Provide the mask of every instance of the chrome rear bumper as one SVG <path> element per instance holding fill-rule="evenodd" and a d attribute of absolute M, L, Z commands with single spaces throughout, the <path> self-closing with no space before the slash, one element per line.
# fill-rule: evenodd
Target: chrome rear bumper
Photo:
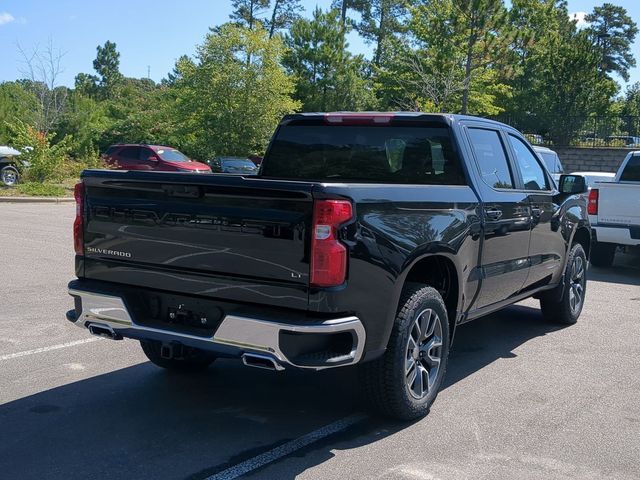
<path fill-rule="evenodd" d="M 229 314 L 224 317 L 212 337 L 205 337 L 150 327 L 137 324 L 130 313 L 121 297 L 70 288 L 68 293 L 76 299 L 76 309 L 79 301 L 81 306 L 79 315 L 68 314 L 66 318 L 82 328 L 91 328 L 92 333 L 100 331 L 104 337 L 112 331 L 114 338 L 158 339 L 164 342 L 173 342 L 213 351 L 222 347 L 227 351 L 231 350 L 239 356 L 249 352 L 271 357 L 280 365 L 318 370 L 355 364 L 362 358 L 366 336 L 365 330 L 360 320 L 354 316 L 332 319 L 314 323 L 289 323 Z M 286 354 L 282 339 L 284 333 L 292 338 L 317 335 L 351 334 L 351 348 L 332 355 L 312 354 L 304 360 Z"/>

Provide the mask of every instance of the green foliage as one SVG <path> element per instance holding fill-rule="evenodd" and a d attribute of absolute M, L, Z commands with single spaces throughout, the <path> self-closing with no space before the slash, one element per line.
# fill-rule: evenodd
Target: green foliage
<path fill-rule="evenodd" d="M 362 110 L 371 107 L 375 101 L 371 91 L 370 83 L 366 77 L 366 63 L 362 56 L 352 56 L 348 51 L 345 37 L 346 29 L 339 20 L 339 12 L 335 10 L 323 13 L 318 7 L 313 13 L 312 20 L 302 19 L 295 22 L 287 38 L 289 49 L 284 61 L 285 66 L 297 79 L 295 98 L 302 102 L 304 111 Z"/>
<path fill-rule="evenodd" d="M 10 143 L 11 133 L 8 127 L 7 123 L 13 123 L 19 120 L 31 124 L 35 123 L 38 106 L 38 101 L 34 94 L 26 89 L 18 82 L 6 82 L 0 84 L 0 119 L 2 120 L 0 124 L 0 145 L 4 145 Z"/>
<path fill-rule="evenodd" d="M 265 23 L 263 16 L 269 8 L 270 0 L 231 0 L 232 10 L 230 18 L 235 21 L 238 25 L 253 29 L 261 23 Z"/>
<path fill-rule="evenodd" d="M 76 177 L 84 167 L 104 167 L 98 154 L 114 143 L 150 143 L 171 145 L 202 161 L 217 155 L 243 155 L 264 152 L 274 128 L 284 114 L 296 111 L 366 110 L 370 109 L 465 113 L 487 116 L 504 114 L 525 132 L 540 134 L 557 143 L 572 141 L 594 129 L 588 121 L 597 116 L 640 116 L 640 84 L 632 85 L 618 98 L 617 75 L 626 80 L 635 63 L 630 47 L 639 30 L 624 8 L 607 3 L 595 8 L 585 19 L 592 24 L 581 30 L 569 17 L 566 0 L 333 0 L 331 11 L 316 10 L 307 18 L 301 18 L 301 0 L 232 0 L 232 23 L 212 28 L 194 57 L 183 55 L 159 85 L 148 79 L 125 78 L 119 71 L 119 51 L 111 40 L 97 47 L 93 73 L 78 73 L 73 90 L 57 85 L 61 57 L 50 44 L 45 52 L 24 55 L 30 78 L 0 84 L 0 144 L 34 147 L 25 156 L 34 166 L 26 172 L 29 181 L 49 183 Z M 350 52 L 346 38 L 353 29 L 374 49 L 371 61 Z M 612 133 L 639 135 L 631 118 L 620 120 Z"/>
<path fill-rule="evenodd" d="M 33 127 L 19 120 L 15 122 L 7 125 L 11 135 L 10 143 L 14 147 L 23 151 L 21 158 L 30 163 L 30 167 L 23 172 L 24 178 L 28 181 L 42 182 L 62 179 L 62 167 L 70 150 L 70 145 L 72 140 L 70 136 L 65 137 L 56 144 L 51 145 L 55 134 L 47 134 L 38 131 Z"/>
<path fill-rule="evenodd" d="M 623 101 L 621 107 L 621 114 L 629 116 L 640 116 L 640 82 L 637 82 L 632 85 L 628 87 Z"/>
<path fill-rule="evenodd" d="M 271 16 L 265 25 L 268 29 L 270 39 L 276 32 L 290 27 L 296 20 L 300 18 L 300 12 L 304 9 L 300 4 L 300 0 L 274 0 Z"/>
<path fill-rule="evenodd" d="M 103 46 L 97 46 L 97 53 L 96 58 L 93 62 L 93 66 L 98 75 L 97 87 L 99 95 L 105 98 L 112 98 L 118 85 L 122 79 L 122 75 L 119 70 L 119 59 L 120 55 L 114 42 L 107 41 Z"/>
<path fill-rule="evenodd" d="M 67 192 L 65 188 L 59 185 L 47 183 L 27 182 L 17 184 L 15 188 L 18 193 L 22 195 L 29 196 L 56 197 L 64 196 Z"/>
<path fill-rule="evenodd" d="M 217 155 L 245 155 L 264 151 L 274 129 L 283 115 L 298 110 L 300 104 L 291 98 L 294 88 L 294 79 L 286 73 L 281 64 L 285 48 L 282 40 L 277 35 L 270 39 L 266 30 L 260 26 L 252 29 L 232 24 L 225 24 L 208 35 L 204 43 L 198 47 L 197 62 L 183 62 L 179 67 L 181 78 L 173 88 L 174 101 L 167 102 L 168 116 L 175 119 L 175 136 L 180 139 L 178 146 L 196 158 L 207 159 Z"/>
<path fill-rule="evenodd" d="M 61 120 L 56 139 L 71 138 L 69 142 L 70 152 L 74 158 L 98 157 L 98 153 L 104 133 L 110 128 L 113 121 L 108 115 L 105 103 L 97 101 L 91 97 L 86 96 L 76 89 L 73 95 L 69 96 L 67 109 Z"/>
<path fill-rule="evenodd" d="M 361 21 L 355 24 L 356 29 L 365 40 L 375 45 L 373 60 L 373 64 L 377 66 L 382 62 L 385 57 L 385 50 L 388 42 L 390 42 L 393 35 L 405 31 L 405 23 L 407 12 L 407 2 L 404 0 L 369 0 L 371 1 L 358 0 L 346 5 L 361 14 Z"/>
<path fill-rule="evenodd" d="M 502 64 L 511 34 L 509 29 L 504 6 L 500 0 L 472 0 L 459 2 L 451 0 L 426 0 L 411 9 L 411 18 L 408 27 L 414 34 L 414 43 L 396 41 L 390 44 L 386 59 L 377 71 L 376 83 L 378 96 L 386 102 L 390 101 L 402 108 L 441 112 L 468 113 L 479 115 L 494 115 L 504 110 L 504 101 L 511 96 L 511 87 L 504 81 L 507 71 Z"/>
<path fill-rule="evenodd" d="M 637 25 L 623 7 L 604 2 L 603 6 L 596 6 L 592 12 L 584 18 L 590 24 L 588 31 L 601 53 L 602 57 L 600 69 L 607 73 L 617 73 L 627 82 L 629 78 L 629 69 L 636 66 L 636 62 L 631 52 L 631 47 L 638 32 Z"/>

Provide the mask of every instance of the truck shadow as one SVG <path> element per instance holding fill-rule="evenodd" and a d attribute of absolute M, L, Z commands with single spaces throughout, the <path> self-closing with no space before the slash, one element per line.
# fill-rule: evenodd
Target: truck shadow
<path fill-rule="evenodd" d="M 35 394 L 0 406 L 0 470 L 5 478 L 157 478 L 185 478 L 200 479 L 360 410 L 361 405 L 356 386 L 356 371 L 349 369 L 312 373 L 289 371 L 279 374 L 248 369 L 233 361 L 219 361 L 219 365 L 204 374 L 180 376 L 161 371 L 147 362 Z M 457 333 L 444 388 L 448 388 L 498 359 L 514 357 L 514 349 L 533 338 L 545 335 L 559 328 L 543 321 L 537 309 L 517 306 L 459 328 Z M 332 457 L 331 448 L 350 449 L 379 440 L 408 426 L 370 417 L 360 425 L 300 452 L 292 470 L 279 474 L 277 478 L 294 478 L 299 473 Z"/>

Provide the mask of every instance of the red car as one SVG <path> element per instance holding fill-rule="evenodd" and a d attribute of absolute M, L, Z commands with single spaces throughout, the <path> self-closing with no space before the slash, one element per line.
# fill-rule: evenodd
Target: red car
<path fill-rule="evenodd" d="M 204 173 L 211 173 L 210 167 L 206 164 L 194 161 L 176 149 L 167 146 L 132 144 L 118 144 L 108 148 L 103 157 L 110 167 L 123 170 L 144 170 L 181 172 Z"/>

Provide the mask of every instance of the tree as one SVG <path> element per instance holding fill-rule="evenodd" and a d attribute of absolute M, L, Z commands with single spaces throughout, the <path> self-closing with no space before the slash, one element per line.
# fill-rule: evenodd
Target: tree
<path fill-rule="evenodd" d="M 406 0 L 373 0 L 371 1 L 356 1 L 349 5 L 361 14 L 361 20 L 356 26 L 357 31 L 369 42 L 375 44 L 373 59 L 373 64 L 378 66 L 384 57 L 385 44 L 390 37 L 405 30 L 404 22 L 407 14 Z M 341 8 L 345 8 L 344 1 Z"/>
<path fill-rule="evenodd" d="M 600 49 L 602 56 L 601 71 L 608 73 L 618 73 L 625 81 L 629 80 L 629 69 L 635 67 L 636 62 L 631 51 L 631 47 L 638 32 L 638 26 L 629 15 L 624 7 L 614 5 L 610 3 L 606 3 L 596 8 L 584 19 L 591 24 L 588 29 L 594 42 Z"/>
<path fill-rule="evenodd" d="M 10 133 L 7 126 L 7 123 L 11 124 L 17 121 L 21 121 L 28 124 L 34 124 L 36 120 L 39 109 L 39 103 L 34 93 L 24 88 L 24 86 L 18 82 L 5 82 L 0 84 L 0 120 L 0 145 L 5 145 L 10 143 Z"/>
<path fill-rule="evenodd" d="M 174 67 L 171 72 L 167 73 L 167 78 L 161 81 L 162 85 L 169 86 L 174 85 L 182 79 L 182 71 L 184 71 L 187 65 L 193 66 L 193 62 L 191 58 L 187 55 L 181 55 L 176 61 Z"/>
<path fill-rule="evenodd" d="M 421 75 L 425 79 L 424 74 L 430 75 L 430 82 L 436 90 L 446 88 L 450 92 L 445 103 L 451 111 L 455 111 L 465 114 L 472 112 L 476 114 L 494 115 L 503 109 L 498 104 L 501 99 L 509 95 L 510 89 L 497 74 L 498 71 L 506 71 L 503 64 L 508 48 L 509 34 L 505 7 L 501 0 L 424 0 L 420 5 L 412 9 L 412 17 L 410 27 L 417 41 Z M 457 99 L 457 105 L 450 104 L 453 99 Z"/>
<path fill-rule="evenodd" d="M 93 66 L 99 77 L 97 84 L 99 91 L 103 98 L 113 98 L 114 91 L 122 79 L 122 75 L 119 70 L 119 62 L 120 54 L 117 50 L 115 42 L 106 41 L 103 47 L 98 44 L 96 58 L 93 62 Z"/>
<path fill-rule="evenodd" d="M 85 159 L 98 159 L 98 147 L 103 147 L 100 143 L 100 139 L 112 124 L 112 120 L 108 117 L 105 102 L 98 102 L 77 89 L 69 97 L 66 109 L 61 119 L 55 140 L 68 137 L 73 139 L 69 141 L 70 151 L 73 157 Z"/>
<path fill-rule="evenodd" d="M 255 28 L 258 22 L 264 23 L 264 19 L 260 17 L 268 10 L 270 4 L 270 0 L 231 0 L 233 10 L 230 16 L 231 19 L 236 21 L 238 25 L 245 26 L 251 30 Z"/>
<path fill-rule="evenodd" d="M 457 0 L 452 2 L 454 15 L 453 20 L 464 39 L 465 72 L 464 79 L 465 85 L 462 98 L 461 113 L 465 114 L 468 112 L 470 87 L 475 70 L 482 69 L 493 63 L 497 63 L 508 47 L 507 13 L 502 0 Z"/>
<path fill-rule="evenodd" d="M 80 93 L 85 96 L 90 97 L 95 97 L 97 94 L 97 88 L 98 78 L 94 75 L 84 73 L 80 73 L 76 75 L 74 83 L 76 92 Z"/>
<path fill-rule="evenodd" d="M 348 52 L 345 37 L 346 28 L 340 22 L 338 9 L 325 12 L 316 7 L 311 20 L 301 19 L 294 23 L 287 38 L 289 51 L 283 63 L 297 79 L 295 98 L 302 101 L 304 111 L 357 110 L 361 110 L 370 106 L 374 101 L 369 82 L 365 77 L 366 64 L 362 56 L 353 56 Z"/>
<path fill-rule="evenodd" d="M 362 9 L 363 4 L 369 0 L 333 0 L 331 5 L 331 9 L 338 9 L 340 12 L 340 19 L 343 26 L 347 26 L 347 16 L 348 10 L 357 10 Z"/>
<path fill-rule="evenodd" d="M 27 52 L 18 45 L 18 49 L 23 58 L 23 66 L 21 72 L 25 79 L 22 81 L 22 85 L 36 96 L 38 103 L 38 110 L 34 124 L 37 130 L 47 134 L 55 128 L 64 110 L 68 93 L 68 89 L 59 85 L 59 78 L 63 70 L 61 63 L 65 53 L 55 47 L 50 39 L 45 49 L 34 48 L 31 52 Z"/>
<path fill-rule="evenodd" d="M 290 28 L 294 21 L 298 19 L 303 8 L 300 4 L 300 0 L 274 0 L 274 3 L 270 20 L 265 24 L 269 30 L 269 39 L 278 31 L 286 28 Z"/>
<path fill-rule="evenodd" d="M 640 82 L 636 82 L 628 87 L 626 91 L 625 96 L 622 107 L 622 114 L 627 116 L 631 116 L 640 117 L 640 86 Z M 639 119 L 636 121 L 640 121 L 640 118 Z"/>
<path fill-rule="evenodd" d="M 177 145 L 197 158 L 207 159 L 217 155 L 245 155 L 264 152 L 273 131 L 283 115 L 297 110 L 300 104 L 291 98 L 294 88 L 294 79 L 280 66 L 285 49 L 283 41 L 278 35 L 270 39 L 266 30 L 257 26 L 252 29 L 232 24 L 225 24 L 208 34 L 203 44 L 198 47 L 196 62 L 182 64 L 181 78 L 173 88 L 175 99 L 170 106 L 174 113 L 170 115 L 176 123 L 175 136 L 182 141 Z"/>

